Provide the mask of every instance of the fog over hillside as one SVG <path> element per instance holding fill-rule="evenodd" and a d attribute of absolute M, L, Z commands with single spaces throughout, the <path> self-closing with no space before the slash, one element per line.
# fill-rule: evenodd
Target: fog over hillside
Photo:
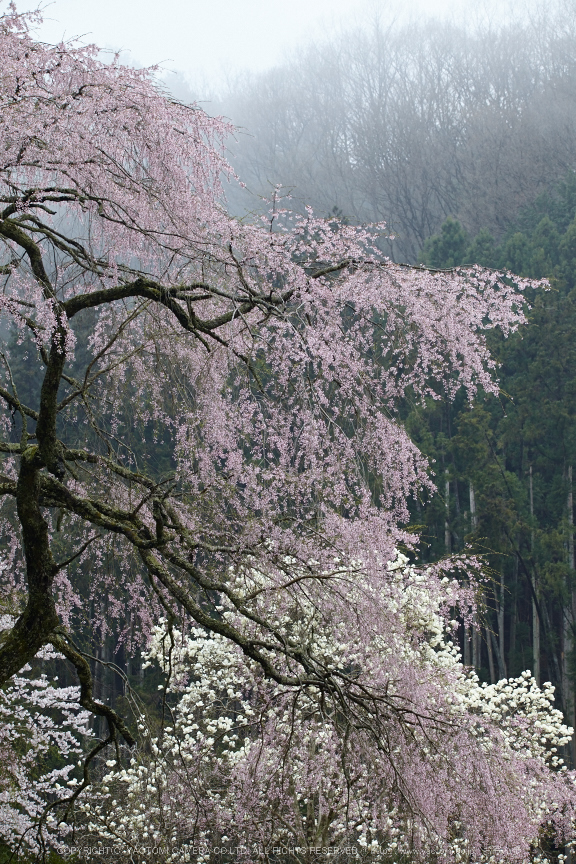
<path fill-rule="evenodd" d="M 230 141 L 230 157 L 248 190 L 228 189 L 229 204 L 238 216 L 262 207 L 260 199 L 279 183 L 293 191 L 295 207 L 308 203 L 322 214 L 337 212 L 354 222 L 385 220 L 396 239 L 386 247 L 396 259 L 416 260 L 425 241 L 448 216 L 459 218 L 471 234 L 485 227 L 498 239 L 518 210 L 563 176 L 574 165 L 574 111 L 575 3 L 571 0 L 519 4 L 454 0 L 395 2 L 343 0 L 292 3 L 289 8 L 253 0 L 221 0 L 209 6 L 172 0 L 159 9 L 153 2 L 113 4 L 107 0 L 98 7 L 57 0 L 47 7 L 38 36 L 50 42 L 79 35 L 84 43 L 93 40 L 114 50 L 130 48 L 122 57 L 134 65 L 160 64 L 160 76 L 177 99 L 199 102 L 210 114 L 226 114 L 238 128 L 237 141 Z M 35 9 L 35 2 L 28 0 L 17 7 Z"/>
<path fill-rule="evenodd" d="M 313 205 L 320 213 L 338 212 L 353 222 L 385 219 L 397 239 L 389 246 L 395 258 L 415 260 L 425 241 L 448 216 L 458 217 L 472 234 L 485 227 L 499 237 L 521 207 L 564 176 L 576 163 L 576 7 L 572 1 L 525 9 L 522 16 L 511 17 L 480 14 L 467 20 L 462 15 L 435 19 L 397 19 L 378 13 L 366 22 L 295 50 L 289 59 L 265 73 L 237 76 L 224 95 L 203 103 L 210 113 L 225 113 L 239 129 L 236 142 L 231 142 L 231 160 L 252 194 L 231 193 L 231 205 L 239 212 L 258 207 L 258 195 L 267 195 L 277 182 L 293 191 L 295 201 Z M 200 93 L 181 75 L 166 78 L 176 96 L 186 99 Z"/>

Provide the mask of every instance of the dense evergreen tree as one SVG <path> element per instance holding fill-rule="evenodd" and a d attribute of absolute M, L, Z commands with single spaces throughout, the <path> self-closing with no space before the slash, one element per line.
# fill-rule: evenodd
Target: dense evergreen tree
<path fill-rule="evenodd" d="M 574 721 L 575 654 L 574 650 L 575 602 L 572 478 L 576 456 L 576 174 L 571 173 L 564 182 L 522 211 L 498 244 L 486 229 L 471 238 L 456 219 L 446 219 L 439 234 L 428 239 L 421 256 L 424 265 L 444 269 L 477 263 L 510 271 L 550 282 L 527 292 L 527 324 L 508 341 L 494 335 L 492 348 L 500 364 L 501 394 L 469 404 L 463 398 L 450 405 L 440 400 L 424 408 L 407 407 L 407 422 L 420 447 L 433 459 L 436 473 L 445 475 L 440 485 L 445 498 L 415 505 L 413 521 L 425 524 L 429 547 L 423 553 L 431 560 L 469 544 L 487 556 L 492 576 L 485 589 L 485 615 L 476 628 L 482 638 L 461 632 L 462 647 L 470 663 L 474 662 L 484 679 L 517 674 L 526 667 L 556 684 L 558 700 L 570 721 Z"/>

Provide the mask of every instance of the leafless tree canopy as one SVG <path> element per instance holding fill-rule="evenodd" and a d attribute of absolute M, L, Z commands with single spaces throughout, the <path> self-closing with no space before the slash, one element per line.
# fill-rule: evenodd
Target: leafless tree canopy
<path fill-rule="evenodd" d="M 425 240 L 448 215 L 460 218 L 471 232 L 487 226 L 497 236 L 517 210 L 576 165 L 576 3 L 565 0 L 514 21 L 467 24 L 433 21 L 400 25 L 387 22 L 384 15 L 369 28 L 346 33 L 326 44 L 309 46 L 285 65 L 237 84 L 223 108 L 247 134 L 240 134 L 232 159 L 253 193 L 266 194 L 275 182 L 294 188 L 295 197 L 328 214 L 335 206 L 352 221 L 386 220 L 396 238 L 389 248 L 397 259 L 415 259 Z"/>

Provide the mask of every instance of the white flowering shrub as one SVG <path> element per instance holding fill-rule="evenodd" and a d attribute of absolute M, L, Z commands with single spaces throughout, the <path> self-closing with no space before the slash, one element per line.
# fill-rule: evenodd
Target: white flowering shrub
<path fill-rule="evenodd" d="M 36 854 L 50 847 L 65 851 L 64 838 L 71 830 L 67 823 L 57 824 L 62 813 L 54 804 L 70 796 L 71 786 L 77 782 L 73 776 L 77 761 L 83 752 L 82 743 L 87 732 L 89 715 L 78 706 L 78 687 L 59 687 L 44 674 L 31 678 L 27 677 L 28 666 L 23 674 L 12 679 L 9 685 L 0 690 L 0 838 L 11 848 Z M 0 619 L 0 633 L 13 624 L 12 616 L 2 615 Z M 40 660 L 54 660 L 57 656 L 55 652 L 47 648 L 38 655 Z"/>
<path fill-rule="evenodd" d="M 481 740 L 488 730 L 481 724 L 484 720 L 490 725 L 496 725 L 505 739 L 508 747 L 522 758 L 527 759 L 537 758 L 552 768 L 567 771 L 566 767 L 558 753 L 558 748 L 568 744 L 573 730 L 564 724 L 562 712 L 554 708 L 554 687 L 547 682 L 540 689 L 530 672 L 526 671 L 516 679 L 503 679 L 492 685 L 479 684 L 476 674 L 470 673 L 461 692 L 462 703 L 468 712 L 480 718 L 477 725 L 472 731 Z"/>
<path fill-rule="evenodd" d="M 110 861 L 137 852 L 145 860 L 209 862 L 221 856 L 223 847 L 242 848 L 242 861 L 265 861 L 275 848 L 296 861 L 320 860 L 309 856 L 326 854 L 332 860 L 349 855 L 428 857 L 434 855 L 458 862 L 528 861 L 546 832 L 566 833 L 570 830 L 574 781 L 557 753 L 572 734 L 553 705 L 553 687 L 538 688 L 529 673 L 488 687 L 461 664 L 458 651 L 450 638 L 455 622 L 449 615 L 457 600 L 471 600 L 448 575 L 432 579 L 430 573 L 410 566 L 403 555 L 385 569 L 390 627 L 375 634 L 370 647 L 335 623 L 321 628 L 314 609 L 302 607 L 291 623 L 294 629 L 306 628 L 327 670 L 346 669 L 347 676 L 340 681 L 385 681 L 386 693 L 380 692 L 380 728 L 366 727 L 360 698 L 357 718 L 339 716 L 337 692 L 331 700 L 314 686 L 289 688 L 264 677 L 260 666 L 247 660 L 240 648 L 221 636 L 196 629 L 185 635 L 165 621 L 154 631 L 147 662 L 159 664 L 166 674 L 170 720 L 159 735 L 149 735 L 147 747 L 132 755 L 124 768 L 111 759 L 100 790 L 80 805 L 87 843 L 108 844 Z M 222 604 L 221 615 L 232 619 L 235 613 Z M 365 590 L 355 569 L 356 591 Z M 422 693 L 430 700 L 423 710 Z"/>

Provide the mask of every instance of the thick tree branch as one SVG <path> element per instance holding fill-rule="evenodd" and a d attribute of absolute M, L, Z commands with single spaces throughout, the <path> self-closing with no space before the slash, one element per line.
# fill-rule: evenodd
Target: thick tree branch
<path fill-rule="evenodd" d="M 112 708 L 96 701 L 93 697 L 93 685 L 92 676 L 89 664 L 80 652 L 70 642 L 68 638 L 57 630 L 49 636 L 49 641 L 57 651 L 61 652 L 74 666 L 78 675 L 81 690 L 79 703 L 87 710 L 95 714 L 106 718 L 112 731 L 117 729 L 129 746 L 133 746 L 136 742 L 123 720 Z"/>

